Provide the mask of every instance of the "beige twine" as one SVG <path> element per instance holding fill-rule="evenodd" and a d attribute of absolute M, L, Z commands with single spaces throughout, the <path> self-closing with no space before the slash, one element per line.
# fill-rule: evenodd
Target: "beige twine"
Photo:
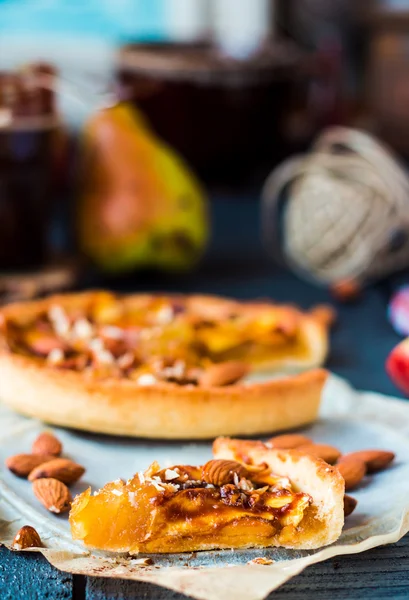
<path fill-rule="evenodd" d="M 376 278 L 409 264 L 409 179 L 392 154 L 372 137 L 358 130 L 336 127 L 324 132 L 315 143 L 310 154 L 289 159 L 277 167 L 268 178 L 263 191 L 263 232 L 265 243 L 270 250 L 277 241 L 277 219 L 272 219 L 272 212 L 277 210 L 279 199 L 287 185 L 289 192 L 283 213 L 282 232 L 283 242 L 280 249 L 285 261 L 294 269 L 323 283 L 331 283 L 347 278 L 363 281 Z M 408 241 L 395 251 L 391 251 L 391 238 L 398 231 L 408 236 Z"/>

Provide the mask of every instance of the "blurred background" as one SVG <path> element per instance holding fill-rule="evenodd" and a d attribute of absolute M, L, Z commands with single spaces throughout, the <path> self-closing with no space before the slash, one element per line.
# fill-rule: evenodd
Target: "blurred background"
<path fill-rule="evenodd" d="M 409 1 L 405 0 L 87 0 L 0 0 L 0 294 L 4 301 L 60 289 L 90 285 L 159 289 L 209 289 L 223 293 L 231 280 L 230 293 L 235 293 L 234 278 L 248 272 L 249 282 L 268 273 L 279 283 L 281 274 L 270 259 L 344 298 L 356 295 L 358 289 L 409 265 L 409 185 L 402 165 L 409 156 Z M 302 154 L 304 163 L 287 163 L 265 183 L 270 173 L 287 158 Z M 372 136 L 355 137 L 355 128 Z"/>

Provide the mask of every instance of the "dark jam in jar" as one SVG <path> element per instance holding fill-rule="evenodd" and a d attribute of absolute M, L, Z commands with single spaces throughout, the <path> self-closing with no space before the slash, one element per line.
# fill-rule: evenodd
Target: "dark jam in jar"
<path fill-rule="evenodd" d="M 45 65 L 36 65 L 16 73 L 0 72 L 0 270 L 5 271 L 41 266 L 47 259 L 47 238 L 55 191 L 58 141 L 59 131 L 54 105 L 54 93 L 44 86 L 50 87 L 53 77 L 53 71 Z"/>
<path fill-rule="evenodd" d="M 183 156 L 205 183 L 229 185 L 241 184 L 243 180 L 252 179 L 258 170 L 262 174 L 260 181 L 287 152 L 282 126 L 290 107 L 294 91 L 293 81 L 299 69 L 300 55 L 292 45 L 283 42 L 265 46 L 260 52 L 246 60 L 235 60 L 224 56 L 210 44 L 183 44 L 165 43 L 133 44 L 122 47 L 117 58 L 116 79 L 120 98 L 133 102 L 143 111 L 154 130 Z"/>

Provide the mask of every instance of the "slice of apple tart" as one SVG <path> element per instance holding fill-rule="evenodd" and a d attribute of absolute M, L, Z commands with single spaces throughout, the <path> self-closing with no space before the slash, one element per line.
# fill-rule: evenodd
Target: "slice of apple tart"
<path fill-rule="evenodd" d="M 217 549 L 262 548 L 272 546 L 303 549 L 320 547 L 334 542 L 340 535 L 344 519 L 343 512 L 344 481 L 336 469 L 319 459 L 290 451 L 265 449 L 257 455 L 258 464 L 246 464 L 228 459 L 214 459 L 199 467 L 182 465 L 162 469 L 155 461 L 144 473 L 137 474 L 126 483 L 120 480 L 109 483 L 93 495 L 89 489 L 75 498 L 70 515 L 71 532 L 74 539 L 81 540 L 89 547 L 109 551 L 136 553 L 168 553 Z"/>

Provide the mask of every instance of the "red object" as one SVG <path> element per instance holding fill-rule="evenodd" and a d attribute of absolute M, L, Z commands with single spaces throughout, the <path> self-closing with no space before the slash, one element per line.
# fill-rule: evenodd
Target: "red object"
<path fill-rule="evenodd" d="M 361 288 L 358 282 L 352 279 L 345 279 L 333 284 L 330 288 L 332 294 L 338 301 L 343 302 L 348 302 L 356 300 L 360 296 L 361 292 Z"/>
<path fill-rule="evenodd" d="M 386 371 L 396 386 L 408 396 L 409 396 L 409 338 L 407 338 L 401 342 L 392 350 L 387 359 L 386 364 Z"/>

